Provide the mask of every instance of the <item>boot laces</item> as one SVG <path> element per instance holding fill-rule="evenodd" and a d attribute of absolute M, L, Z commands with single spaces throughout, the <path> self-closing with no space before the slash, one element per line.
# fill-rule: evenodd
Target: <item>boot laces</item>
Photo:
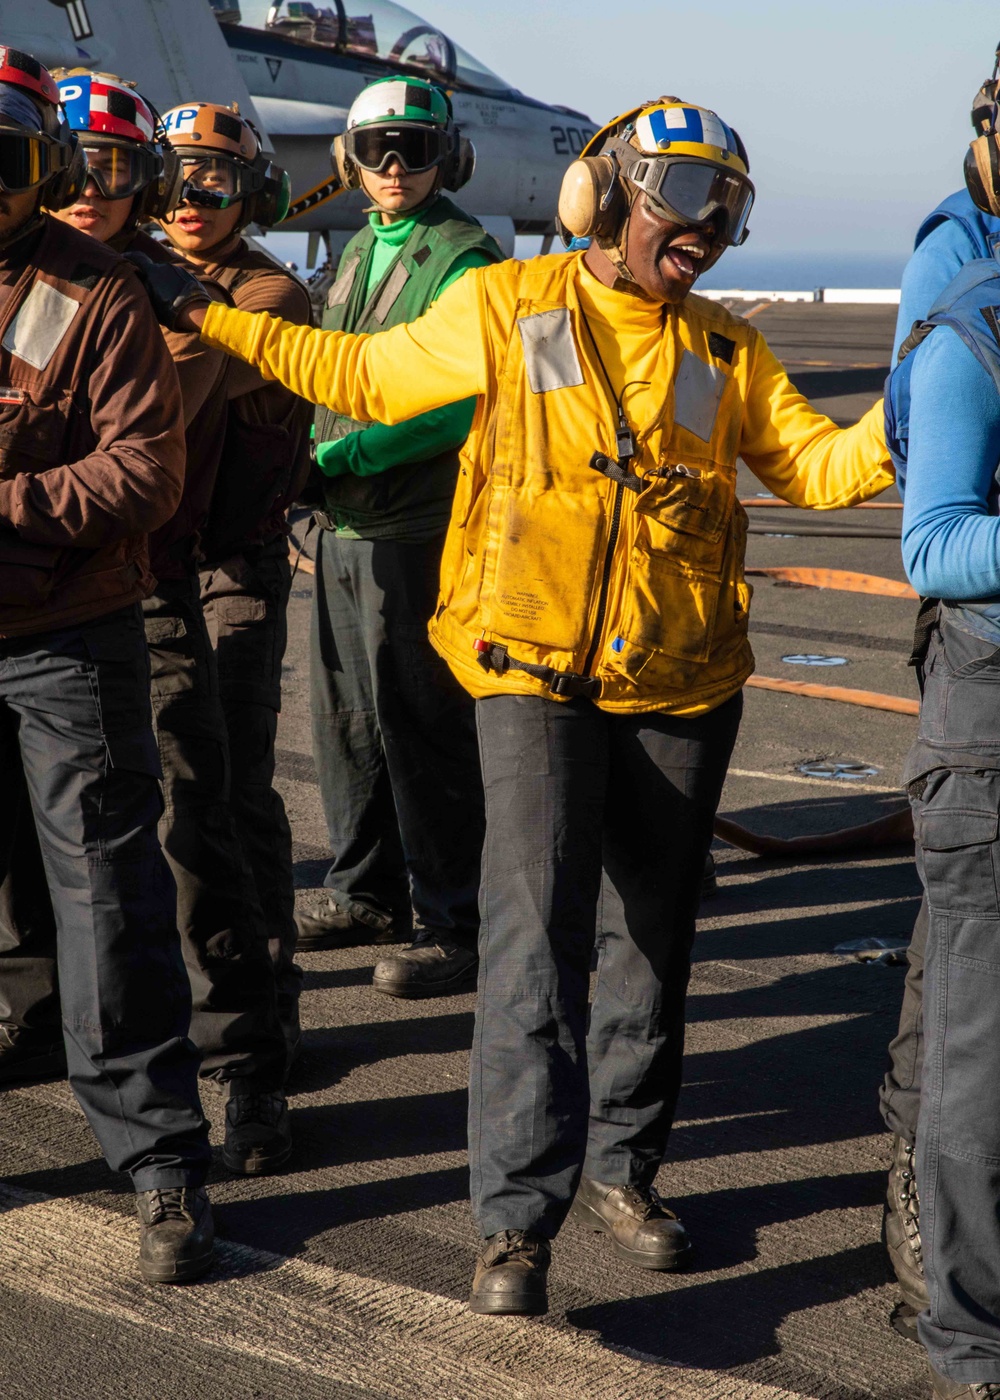
<path fill-rule="evenodd" d="M 284 1104 L 282 1096 L 278 1094 L 254 1093 L 232 1095 L 227 1104 L 227 1117 L 234 1128 L 246 1122 L 264 1122 L 274 1126 L 279 1121 Z"/>
<path fill-rule="evenodd" d="M 496 1242 L 498 1251 L 494 1258 L 492 1263 L 499 1263 L 522 1254 L 531 1254 L 535 1252 L 537 1241 L 528 1238 L 524 1230 L 509 1230 L 500 1232 Z"/>
<path fill-rule="evenodd" d="M 1000 1400 L 1000 1382 L 985 1382 L 973 1384 L 971 1388 L 973 1396 L 982 1397 L 982 1400 Z"/>
<path fill-rule="evenodd" d="M 642 1220 L 647 1220 L 652 1217 L 663 1215 L 672 1215 L 654 1188 L 643 1189 L 633 1186 L 621 1187 L 623 1196 L 636 1210 Z"/>
<path fill-rule="evenodd" d="M 157 1225 L 166 1220 L 192 1220 L 192 1214 L 186 1199 L 188 1193 L 186 1188 L 165 1188 L 152 1191 L 149 1197 L 149 1225 Z"/>

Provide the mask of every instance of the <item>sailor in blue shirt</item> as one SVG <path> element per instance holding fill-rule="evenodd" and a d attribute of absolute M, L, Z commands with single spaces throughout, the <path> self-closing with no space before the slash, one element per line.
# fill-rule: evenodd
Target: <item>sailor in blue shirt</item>
<path fill-rule="evenodd" d="M 1000 300 L 1000 262 L 994 277 L 988 262 L 967 270 L 941 301 L 953 304 L 951 323 L 935 327 L 892 378 L 887 396 L 906 454 L 903 556 L 907 574 L 920 594 L 941 600 L 925 657 L 919 730 L 904 772 L 913 810 L 918 866 L 925 892 L 921 918 L 927 951 L 920 983 L 920 949 L 907 980 L 911 1014 L 925 1012 L 922 1051 L 915 1021 L 910 1027 L 909 1064 L 899 1062 L 902 1036 L 893 1044 L 894 1066 L 883 1092 L 883 1111 L 897 1133 L 909 1128 L 909 1145 L 897 1135 L 886 1236 L 905 1296 L 921 1309 L 916 1329 L 930 1356 L 935 1397 L 1000 1396 L 1000 876 Z M 988 131 L 973 142 L 965 164 L 972 203 L 996 220 L 1000 212 L 1000 138 L 992 106 Z M 919 1120 L 899 1124 L 900 1107 L 920 1087 Z M 914 1187 L 912 1133 L 915 1126 L 919 1214 Z"/>

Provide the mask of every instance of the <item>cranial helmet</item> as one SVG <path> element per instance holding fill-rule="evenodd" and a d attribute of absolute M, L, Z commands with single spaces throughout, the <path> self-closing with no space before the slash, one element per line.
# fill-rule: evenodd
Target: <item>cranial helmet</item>
<path fill-rule="evenodd" d="M 0 89 L 11 90 L 11 101 L 0 101 L 0 187 L 12 193 L 35 188 L 40 191 L 40 203 L 46 208 L 59 210 L 73 203 L 83 188 L 87 175 L 86 158 L 60 107 L 59 90 L 50 72 L 32 56 L 12 48 L 0 46 Z"/>
<path fill-rule="evenodd" d="M 114 75 L 78 68 L 54 72 L 60 97 L 70 127 L 81 134 L 79 139 L 88 158 L 88 174 L 104 198 L 114 200 L 133 197 L 133 206 L 126 228 L 147 220 L 163 218 L 178 204 L 182 181 L 180 159 L 157 132 L 158 121 L 152 106 L 135 90 L 133 84 Z"/>
<path fill-rule="evenodd" d="M 170 109 L 162 119 L 163 134 L 184 165 L 184 182 L 180 198 L 184 202 L 222 209 L 242 201 L 240 229 L 253 221 L 267 229 L 286 217 L 290 199 L 290 182 L 286 171 L 265 155 L 257 128 L 240 113 L 235 103 L 228 106 L 193 101 Z"/>
<path fill-rule="evenodd" d="M 333 140 L 330 159 L 346 189 L 360 189 L 362 171 L 379 172 L 395 157 L 409 174 L 437 168 L 439 172 L 430 199 L 442 188 L 457 191 L 471 179 L 475 166 L 475 149 L 454 124 L 450 99 L 442 89 L 424 78 L 388 77 L 369 84 L 354 101 L 349 112 L 345 132 Z"/>
<path fill-rule="evenodd" d="M 749 160 L 742 140 L 714 112 L 665 96 L 621 114 L 599 130 L 564 175 L 558 206 L 559 221 L 573 237 L 593 237 L 625 280 L 633 281 L 625 260 L 628 217 L 635 199 L 643 195 L 654 212 L 682 226 L 714 222 L 718 231 L 717 250 L 704 264 L 709 267 L 727 247 L 740 245 L 747 238 L 747 222 L 756 192 L 749 178 Z"/>

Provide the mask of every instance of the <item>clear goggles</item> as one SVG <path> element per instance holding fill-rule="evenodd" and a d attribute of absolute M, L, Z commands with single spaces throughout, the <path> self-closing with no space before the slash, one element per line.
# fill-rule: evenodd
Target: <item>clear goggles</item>
<path fill-rule="evenodd" d="M 421 173 L 441 163 L 448 154 L 449 144 L 448 136 L 444 128 L 410 124 L 389 127 L 385 126 L 355 128 L 347 133 L 345 143 L 348 155 L 363 169 L 371 173 L 381 172 L 395 160 L 410 174 Z"/>
<path fill-rule="evenodd" d="M 241 162 L 222 156 L 212 156 L 201 160 L 186 158 L 182 160 L 183 184 L 180 202 L 218 209 L 224 209 L 260 191 L 264 184 L 264 173 Z"/>
<path fill-rule="evenodd" d="M 44 135 L 0 128 L 0 189 L 8 193 L 20 193 L 36 187 L 67 167 L 68 151 L 66 146 Z"/>
<path fill-rule="evenodd" d="M 92 180 L 103 198 L 112 201 L 124 199 L 135 195 L 160 175 L 162 166 L 161 158 L 157 153 L 135 143 L 102 142 L 98 144 L 85 143 L 83 148 L 87 158 L 88 181 Z"/>
<path fill-rule="evenodd" d="M 746 176 L 708 162 L 678 156 L 639 159 L 625 170 L 626 178 L 645 192 L 650 209 L 665 219 L 684 225 L 716 222 L 721 236 L 728 245 L 737 246 L 746 238 L 747 223 L 755 195 L 754 186 Z"/>

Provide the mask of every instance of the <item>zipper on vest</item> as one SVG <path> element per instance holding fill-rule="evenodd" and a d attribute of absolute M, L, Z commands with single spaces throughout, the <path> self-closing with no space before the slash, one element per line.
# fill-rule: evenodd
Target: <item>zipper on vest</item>
<path fill-rule="evenodd" d="M 590 676 L 606 616 L 611 572 L 614 552 L 620 532 L 622 509 L 625 485 L 620 481 L 616 484 L 610 532 L 606 549 L 595 624 L 592 642 L 583 667 L 583 674 Z"/>

